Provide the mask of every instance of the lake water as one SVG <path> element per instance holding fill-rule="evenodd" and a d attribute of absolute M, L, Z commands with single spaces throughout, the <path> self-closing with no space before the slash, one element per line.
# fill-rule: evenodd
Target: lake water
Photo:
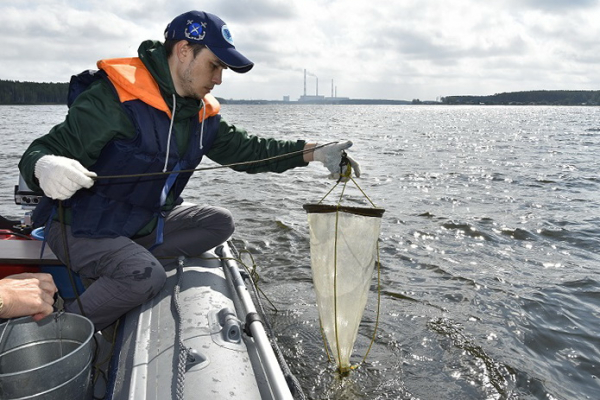
<path fill-rule="evenodd" d="M 381 270 L 381 314 L 375 342 L 365 364 L 345 378 L 338 377 L 323 348 L 312 284 L 308 228 L 302 204 L 319 201 L 333 185 L 319 164 L 279 174 L 246 175 L 227 170 L 196 172 L 184 194 L 187 200 L 229 207 L 237 219 L 236 247 L 251 250 L 259 267 L 260 286 L 279 310 L 270 317 L 281 347 L 309 399 L 600 399 L 600 212 L 600 107 L 391 106 L 223 105 L 222 115 L 228 120 L 259 135 L 320 140 L 351 139 L 355 143 L 349 154 L 361 162 L 363 176 L 356 181 L 377 205 L 385 209 L 380 240 Z M 17 217 L 22 213 L 12 203 L 19 157 L 30 142 L 64 118 L 65 106 L 1 106 L 0 112 L 2 143 L 0 187 L 1 215 Z M 355 347 L 354 363 L 365 354 L 376 323 L 376 277 Z M 362 194 L 349 185 L 346 193 L 351 204 L 362 203 Z"/>

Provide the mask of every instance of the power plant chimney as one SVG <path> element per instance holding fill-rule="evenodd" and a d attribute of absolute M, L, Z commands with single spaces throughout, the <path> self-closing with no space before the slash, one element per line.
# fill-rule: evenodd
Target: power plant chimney
<path fill-rule="evenodd" d="M 304 96 L 306 96 L 306 81 L 307 73 L 306 69 L 304 69 Z"/>

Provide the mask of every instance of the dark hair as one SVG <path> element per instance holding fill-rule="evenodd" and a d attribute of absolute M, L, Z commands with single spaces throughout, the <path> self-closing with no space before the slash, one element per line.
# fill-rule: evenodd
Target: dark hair
<path fill-rule="evenodd" d="M 174 46 L 181 40 L 166 40 L 164 43 L 164 47 L 168 58 L 169 57 L 170 57 L 173 52 Z M 199 52 L 207 46 L 200 44 L 187 42 L 188 45 L 192 48 L 194 57 L 196 57 Z"/>

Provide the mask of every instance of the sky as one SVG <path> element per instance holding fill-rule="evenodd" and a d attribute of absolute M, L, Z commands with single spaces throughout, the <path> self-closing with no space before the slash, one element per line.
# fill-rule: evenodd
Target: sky
<path fill-rule="evenodd" d="M 391 0 L 374 2 L 362 0 L 208 0 L 199 2 L 150 0 L 0 0 L 0 28 L 1 46 L 0 79 L 41 82 L 68 82 L 71 75 L 94 68 L 98 59 L 136 56 L 139 44 L 146 39 L 162 40 L 165 27 L 176 16 L 193 8 L 215 14 L 226 22 L 233 36 L 236 48 L 256 64 L 246 75 L 225 70 L 222 85 L 213 89 L 213 94 L 222 98 L 281 100 L 285 95 L 294 100 L 305 93 L 304 74 L 306 69 L 306 94 L 366 99 L 431 100 L 454 95 L 488 95 L 505 92 L 536 90 L 600 90 L 600 0 Z"/>

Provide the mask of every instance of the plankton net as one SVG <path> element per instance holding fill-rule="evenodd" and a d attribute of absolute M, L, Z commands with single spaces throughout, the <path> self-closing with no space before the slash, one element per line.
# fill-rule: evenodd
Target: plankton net
<path fill-rule="evenodd" d="M 375 265 L 379 265 L 378 242 L 382 216 L 385 210 L 377 207 L 367 208 L 336 205 L 328 205 L 320 204 L 306 204 L 302 207 L 307 211 L 310 236 L 311 267 L 322 331 L 326 347 L 328 342 L 340 372 L 345 373 L 352 369 L 350 359 L 366 303 Z"/>

